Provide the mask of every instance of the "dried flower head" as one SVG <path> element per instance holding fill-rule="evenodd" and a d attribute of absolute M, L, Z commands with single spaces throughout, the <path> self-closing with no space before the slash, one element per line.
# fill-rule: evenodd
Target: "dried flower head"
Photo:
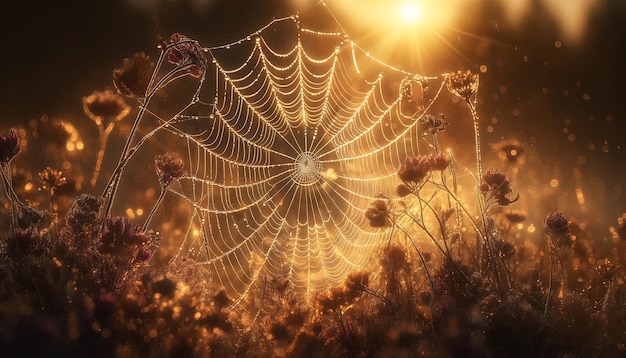
<path fill-rule="evenodd" d="M 457 96 L 467 101 L 475 94 L 477 93 L 479 82 L 479 77 L 477 74 L 473 74 L 470 70 L 464 72 L 460 70 L 455 73 L 449 74 L 447 80 L 447 86 L 450 91 Z"/>
<path fill-rule="evenodd" d="M 61 171 L 53 169 L 50 167 L 46 167 L 43 171 L 39 172 L 38 175 L 42 183 L 42 190 L 49 190 L 52 194 L 58 188 L 66 184 L 67 180 Z"/>
<path fill-rule="evenodd" d="M 123 61 L 122 67 L 113 70 L 113 82 L 118 92 L 125 96 L 141 98 L 145 98 L 150 79 L 154 69 L 154 63 L 149 60 L 151 59 L 142 52 L 134 55 L 132 59 L 125 58 Z"/>
<path fill-rule="evenodd" d="M 450 164 L 451 160 L 449 156 L 441 152 L 440 153 L 433 155 L 429 156 L 431 170 L 438 171 L 442 171 L 446 169 Z"/>
<path fill-rule="evenodd" d="M 432 135 L 439 131 L 444 131 L 449 123 L 445 120 L 445 116 L 443 113 L 436 117 L 433 115 L 427 114 L 422 117 L 419 122 L 421 127 L 423 131 L 423 135 Z"/>
<path fill-rule="evenodd" d="M 155 155 L 155 161 L 156 171 L 159 181 L 162 185 L 166 187 L 170 185 L 173 181 L 178 179 L 186 175 L 184 168 L 184 164 L 181 158 L 176 157 L 169 153 L 166 153 L 162 155 Z"/>
<path fill-rule="evenodd" d="M 185 65 L 189 65 L 188 73 L 192 76 L 197 78 L 201 78 L 206 70 L 207 66 L 207 62 L 202 49 L 198 42 L 187 37 L 179 33 L 175 33 L 171 35 L 170 41 L 170 45 L 166 45 L 162 40 L 159 47 L 166 49 L 166 57 L 169 62 L 177 66 Z"/>
<path fill-rule="evenodd" d="M 410 156 L 405 159 L 405 163 L 399 168 L 398 173 L 399 178 L 404 182 L 408 184 L 415 184 L 419 183 L 426 178 L 432 168 L 432 163 L 429 156 L 425 156 L 420 155 L 416 156 Z"/>
<path fill-rule="evenodd" d="M 138 225 L 133 224 L 127 216 L 115 216 L 115 217 L 106 218 L 104 232 L 102 234 L 100 252 L 103 253 L 118 254 L 133 250 L 147 243 L 148 239 L 147 238 Z"/>
<path fill-rule="evenodd" d="M 7 163 L 11 161 L 21 150 L 20 140 L 17 131 L 14 129 L 10 129 L 7 135 L 0 135 L 0 162 Z"/>
<path fill-rule="evenodd" d="M 11 230 L 7 242 L 6 252 L 9 257 L 15 259 L 23 258 L 27 255 L 32 255 L 36 257 L 41 256 L 45 251 L 43 238 L 39 234 L 38 229 L 31 227 L 25 229 L 15 228 L 15 230 Z"/>
<path fill-rule="evenodd" d="M 333 312 L 337 312 L 350 303 L 348 299 L 347 293 L 345 287 L 333 287 L 326 293 L 320 293 L 316 298 L 316 305 L 318 310 L 323 314 L 327 314 Z"/>
<path fill-rule="evenodd" d="M 557 247 L 569 246 L 571 243 L 571 232 L 568 219 L 559 211 L 555 211 L 548 214 L 545 219 L 544 225 L 544 229 L 547 235 L 550 236 L 552 243 Z"/>
<path fill-rule="evenodd" d="M 608 258 L 604 258 L 597 261 L 596 270 L 603 279 L 607 281 L 611 281 L 615 276 L 617 272 L 621 267 L 620 265 L 616 265 L 612 263 Z"/>
<path fill-rule="evenodd" d="M 392 225 L 391 216 L 391 208 L 387 200 L 380 199 L 373 201 L 369 208 L 366 210 L 365 215 L 366 218 L 369 222 L 371 227 L 379 228 L 388 227 Z"/>
<path fill-rule="evenodd" d="M 505 174 L 500 171 L 489 168 L 482 178 L 482 183 L 480 186 L 480 190 L 486 197 L 488 201 L 493 200 L 500 206 L 506 206 L 515 202 L 519 199 L 519 194 L 517 194 L 511 198 L 509 197 L 512 192 L 509 181 Z"/>
<path fill-rule="evenodd" d="M 87 194 L 82 194 L 77 197 L 66 216 L 66 222 L 69 228 L 70 228 L 76 233 L 83 231 L 87 227 L 92 226 L 97 226 L 100 222 L 99 217 L 99 213 L 102 203 L 102 198 Z"/>
<path fill-rule="evenodd" d="M 48 228 L 54 219 L 54 215 L 45 210 L 39 210 L 35 208 L 28 206 L 20 206 L 20 209 L 17 214 L 17 223 L 19 228 L 25 229 L 33 227 L 43 230 Z"/>
<path fill-rule="evenodd" d="M 135 264 L 139 264 L 150 261 L 153 255 L 152 250 L 146 247 L 140 247 L 137 252 L 134 258 L 132 263 Z"/>
<path fill-rule="evenodd" d="M 410 194 L 412 193 L 412 191 L 411 189 L 408 185 L 404 184 L 400 184 L 396 186 L 396 193 L 398 196 L 399 197 L 405 197 Z"/>
<path fill-rule="evenodd" d="M 82 98 L 84 113 L 98 125 L 103 125 L 105 120 L 110 121 L 119 121 L 126 117 L 130 111 L 130 107 L 125 102 L 123 98 L 117 94 L 109 90 L 103 91 L 95 91 L 90 95 Z"/>
<path fill-rule="evenodd" d="M 396 272 L 402 269 L 407 268 L 409 264 L 408 260 L 407 253 L 404 247 L 394 244 L 387 249 L 383 250 L 383 254 L 381 260 L 381 264 L 385 269 L 385 273 Z"/>
<path fill-rule="evenodd" d="M 352 273 L 348 275 L 348 276 L 345 280 L 345 286 L 349 295 L 353 295 L 357 296 L 367 289 L 369 285 L 369 272 L 365 271 L 360 272 Z"/>

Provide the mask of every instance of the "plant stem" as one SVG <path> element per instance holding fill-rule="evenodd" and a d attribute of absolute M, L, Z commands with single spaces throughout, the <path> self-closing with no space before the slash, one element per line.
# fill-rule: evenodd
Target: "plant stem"
<path fill-rule="evenodd" d="M 143 232 L 145 232 L 153 217 L 156 211 L 162 202 L 167 191 L 165 187 L 162 187 L 159 196 L 147 218 L 141 230 Z"/>
<path fill-rule="evenodd" d="M 550 256 L 549 277 L 548 290 L 545 304 L 544 308 L 543 319 L 545 320 L 547 313 L 549 305 L 549 302 L 552 290 L 553 282 L 554 261 L 555 261 L 554 255 L 554 251 L 551 244 L 549 244 L 550 246 Z"/>
<path fill-rule="evenodd" d="M 13 229 L 17 228 L 17 196 L 12 188 L 11 181 L 11 176 L 10 167 L 9 163 L 0 163 L 0 171 L 3 180 L 5 192 L 9 200 L 10 206 L 11 218 Z"/>
<path fill-rule="evenodd" d="M 101 168 L 103 162 L 103 158 L 105 153 L 108 140 L 108 138 L 114 127 L 114 123 L 112 122 L 107 125 L 106 130 L 102 126 L 98 126 L 99 132 L 99 149 L 97 155 L 96 163 L 92 177 L 90 181 L 91 186 L 94 187 L 97 181 Z"/>
<path fill-rule="evenodd" d="M 434 281 L 427 266 L 426 262 L 423 256 L 411 237 L 409 233 L 396 224 L 394 225 L 398 227 L 398 229 L 401 231 L 405 234 L 407 239 L 410 241 L 417 253 L 423 266 L 430 284 L 433 294 L 435 293 L 435 288 Z"/>

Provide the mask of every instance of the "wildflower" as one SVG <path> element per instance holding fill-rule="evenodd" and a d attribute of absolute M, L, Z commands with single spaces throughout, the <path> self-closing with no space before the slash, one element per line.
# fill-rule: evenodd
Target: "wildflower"
<path fill-rule="evenodd" d="M 409 266 L 407 258 L 407 254 L 404 248 L 400 246 L 396 245 L 391 245 L 389 248 L 383 251 L 383 255 L 381 260 L 381 264 L 384 269 L 385 273 L 396 272 Z"/>
<path fill-rule="evenodd" d="M 412 193 L 412 191 L 410 187 L 408 185 L 404 184 L 398 184 L 396 188 L 396 194 L 400 197 L 404 197 Z"/>
<path fill-rule="evenodd" d="M 155 161 L 156 171 L 159 181 L 162 185 L 166 187 L 170 185 L 173 181 L 178 179 L 185 175 L 184 165 L 182 159 L 175 157 L 171 153 L 166 153 L 162 155 L 155 155 Z"/>
<path fill-rule="evenodd" d="M 365 211 L 365 216 L 369 221 L 371 227 L 378 228 L 388 227 L 392 224 L 391 220 L 390 213 L 391 208 L 386 200 L 379 199 L 372 202 L 371 206 Z"/>
<path fill-rule="evenodd" d="M 431 155 L 429 158 L 431 169 L 432 170 L 438 171 L 442 171 L 446 169 L 450 164 L 451 160 L 449 156 L 443 153 L 439 153 L 435 155 Z"/>
<path fill-rule="evenodd" d="M 398 175 L 401 180 L 406 183 L 412 183 L 416 184 L 421 182 L 429 173 L 432 168 L 432 163 L 429 157 L 419 155 L 421 156 L 411 156 L 406 158 L 404 164 L 400 167 L 398 171 Z"/>
<path fill-rule="evenodd" d="M 319 311 L 323 314 L 327 314 L 333 312 L 337 312 L 349 304 L 349 301 L 344 287 L 332 287 L 327 293 L 319 294 L 316 298 L 316 305 Z"/>
<path fill-rule="evenodd" d="M 130 111 L 130 107 L 125 102 L 123 98 L 109 90 L 103 91 L 95 91 L 90 95 L 83 98 L 83 109 L 85 114 L 99 126 L 103 125 L 104 119 L 115 121 L 119 121 L 126 117 Z"/>
<path fill-rule="evenodd" d="M 345 281 L 345 286 L 347 290 L 349 296 L 360 296 L 362 292 L 368 288 L 369 282 L 369 272 L 361 271 L 362 272 L 353 273 L 348 276 Z"/>
<path fill-rule="evenodd" d="M 25 229 L 19 228 L 15 228 L 15 230 L 11 230 L 10 238 L 8 237 L 6 250 L 8 257 L 15 259 L 29 255 L 37 257 L 41 256 L 44 252 L 44 242 L 37 229 L 32 227 L 29 227 Z"/>
<path fill-rule="evenodd" d="M 133 264 L 138 264 L 148 262 L 152 257 L 152 250 L 151 250 L 147 248 L 143 247 L 138 250 L 138 251 L 133 260 Z"/>
<path fill-rule="evenodd" d="M 506 206 L 515 202 L 519 199 L 519 194 L 516 194 L 513 198 L 509 198 L 509 196 L 512 192 L 510 185 L 510 181 L 507 179 L 505 174 L 498 170 L 496 170 L 489 168 L 482 178 L 482 183 L 480 186 L 480 190 L 484 196 L 490 195 L 489 199 L 493 198 L 499 206 Z"/>
<path fill-rule="evenodd" d="M 546 216 L 544 225 L 544 229 L 547 235 L 551 238 L 552 242 L 556 247 L 569 246 L 571 243 L 571 231 L 569 227 L 569 223 L 567 219 L 560 211 L 555 211 L 550 213 Z"/>
<path fill-rule="evenodd" d="M 423 131 L 423 135 L 432 135 L 439 131 L 444 131 L 449 123 L 445 120 L 445 116 L 442 112 L 438 117 L 428 114 L 424 115 L 420 120 L 420 125 Z"/>
<path fill-rule="evenodd" d="M 166 48 L 166 57 L 169 62 L 177 66 L 190 64 L 188 71 L 190 75 L 197 78 L 201 78 L 205 71 L 207 66 L 207 62 L 202 49 L 198 42 L 191 39 L 179 33 L 175 33 L 171 35 L 170 41 L 170 45 L 166 47 L 163 43 L 159 44 L 161 48 Z"/>
<path fill-rule="evenodd" d="M 143 53 L 136 53 L 132 59 L 125 58 L 121 67 L 117 69 L 113 70 L 113 83 L 120 94 L 130 97 L 145 98 L 148 85 L 154 69 L 154 63 L 150 61 L 150 58 Z"/>
<path fill-rule="evenodd" d="M 608 281 L 612 280 L 617 272 L 621 267 L 620 265 L 616 265 L 612 263 L 609 259 L 605 258 L 597 261 L 596 270 L 601 277 L 605 280 Z"/>
<path fill-rule="evenodd" d="M 76 198 L 76 199 L 66 216 L 66 222 L 68 227 L 72 229 L 74 233 L 78 233 L 82 231 L 87 227 L 95 227 L 99 222 L 99 211 L 102 204 L 102 198 L 87 194 L 82 194 Z"/>
<path fill-rule="evenodd" d="M 36 227 L 42 230 L 48 228 L 52 222 L 54 215 L 45 210 L 39 210 L 29 206 L 22 206 L 17 214 L 17 219 L 18 227 L 25 229 L 32 227 Z"/>
<path fill-rule="evenodd" d="M 464 72 L 459 70 L 455 73 L 450 74 L 447 79 L 447 86 L 450 92 L 463 99 L 467 101 L 475 94 L 477 93 L 479 81 L 479 78 L 477 74 L 473 74 L 470 70 Z"/>
<path fill-rule="evenodd" d="M 129 248 L 134 248 L 138 246 L 142 246 L 148 242 L 144 232 L 140 231 L 140 226 L 132 224 L 129 218 L 125 216 L 117 216 L 106 219 L 104 232 L 102 233 L 100 252 L 114 254 L 122 252 Z"/>
<path fill-rule="evenodd" d="M 42 171 L 37 174 L 41 180 L 42 184 L 42 189 L 49 190 L 53 194 L 56 189 L 66 184 L 67 180 L 65 176 L 63 176 L 62 172 L 51 168 L 52 167 L 47 167 Z"/>
<path fill-rule="evenodd" d="M 0 162 L 7 163 L 11 161 L 21 150 L 20 140 L 17 131 L 14 129 L 10 129 L 7 135 L 0 135 Z"/>

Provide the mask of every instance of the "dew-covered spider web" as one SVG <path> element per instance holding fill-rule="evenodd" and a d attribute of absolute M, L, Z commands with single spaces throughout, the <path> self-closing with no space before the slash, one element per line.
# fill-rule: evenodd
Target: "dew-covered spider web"
<path fill-rule="evenodd" d="M 201 93 L 210 92 L 209 98 L 187 108 L 170 126 L 187 142 L 188 175 L 168 189 L 193 205 L 193 215 L 178 253 L 171 263 L 174 270 L 186 259 L 201 268 L 216 289 L 223 287 L 230 296 L 238 301 L 268 278 L 287 278 L 296 290 L 310 298 L 316 292 L 344 280 L 349 273 L 376 266 L 376 249 L 388 243 L 389 231 L 371 228 L 363 214 L 379 193 L 392 194 L 398 182 L 397 171 L 407 155 L 418 154 L 421 134 L 418 122 L 429 111 L 444 88 L 446 76 L 426 77 L 396 69 L 371 56 L 342 33 L 319 32 L 303 27 L 297 16 L 276 20 L 251 35 L 227 45 L 204 48 L 209 65 Z"/>

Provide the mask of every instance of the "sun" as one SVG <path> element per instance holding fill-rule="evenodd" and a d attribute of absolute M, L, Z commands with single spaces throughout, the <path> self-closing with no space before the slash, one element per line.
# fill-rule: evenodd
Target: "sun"
<path fill-rule="evenodd" d="M 410 1 L 406 1 L 399 4 L 398 9 L 398 13 L 399 17 L 404 23 L 411 24 L 415 24 L 419 22 L 423 19 L 423 10 L 417 3 Z"/>

